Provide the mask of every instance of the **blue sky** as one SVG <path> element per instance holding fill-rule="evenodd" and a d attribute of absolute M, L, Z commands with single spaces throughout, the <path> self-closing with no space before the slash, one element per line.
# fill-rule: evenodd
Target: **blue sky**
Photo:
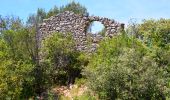
<path fill-rule="evenodd" d="M 74 1 L 78 2 L 87 8 L 90 15 L 94 15 L 106 17 L 113 19 L 114 19 L 117 21 L 127 24 L 130 19 L 134 18 L 138 21 L 140 21 L 143 19 L 148 19 L 152 18 L 156 19 L 163 18 L 170 18 L 170 0 L 74 0 Z M 0 15 L 4 16 L 9 15 L 13 15 L 18 16 L 25 21 L 27 19 L 28 15 L 36 12 L 37 8 L 43 8 L 47 11 L 55 5 L 58 6 L 66 5 L 68 3 L 72 1 L 72 0 L 0 0 Z"/>

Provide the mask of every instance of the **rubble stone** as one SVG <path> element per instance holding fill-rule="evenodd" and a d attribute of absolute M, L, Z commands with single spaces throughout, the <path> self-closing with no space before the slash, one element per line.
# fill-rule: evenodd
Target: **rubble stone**
<path fill-rule="evenodd" d="M 76 49 L 77 47 L 77 50 L 93 51 L 97 48 L 96 43 L 103 38 L 101 35 L 91 35 L 94 42 L 94 44 L 92 43 L 90 47 L 93 47 L 91 48 L 90 49 L 88 45 L 87 47 L 87 38 L 90 33 L 87 32 L 87 29 L 92 22 L 97 21 L 101 22 L 105 27 L 106 28 L 106 32 L 105 36 L 111 37 L 117 35 L 117 34 L 124 26 L 124 24 L 119 23 L 112 19 L 104 18 L 105 17 L 94 16 L 84 15 L 74 14 L 74 13 L 70 11 L 66 11 L 66 12 L 61 13 L 51 17 L 47 19 L 44 19 L 42 24 L 39 25 L 39 30 L 37 36 L 39 48 L 41 47 L 42 40 L 43 40 L 53 34 L 54 32 L 69 33 L 71 32 L 73 35 L 74 40 L 78 43 Z M 100 39 L 99 40 L 95 40 L 98 39 Z"/>

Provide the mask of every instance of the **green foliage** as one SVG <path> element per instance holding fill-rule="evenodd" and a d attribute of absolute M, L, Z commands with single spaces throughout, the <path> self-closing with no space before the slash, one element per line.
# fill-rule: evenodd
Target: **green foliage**
<path fill-rule="evenodd" d="M 102 36 L 105 36 L 106 30 L 106 28 L 104 28 L 101 30 L 102 31 L 98 33 Z"/>
<path fill-rule="evenodd" d="M 65 11 L 71 11 L 77 14 L 88 14 L 87 9 L 80 4 L 73 1 L 73 2 L 70 3 L 66 5 L 59 8 L 56 6 L 55 6 L 48 11 L 47 12 L 43 9 L 42 8 L 38 8 L 36 13 L 35 14 L 31 14 L 28 18 L 27 23 L 27 25 L 31 26 L 35 26 L 34 27 L 43 21 L 43 19 L 48 18 L 52 16 L 54 16 L 58 14 L 59 13 L 61 13 Z"/>
<path fill-rule="evenodd" d="M 70 84 L 74 83 L 76 77 L 81 77 L 80 73 L 81 71 L 83 62 L 81 61 L 79 57 L 81 56 L 81 52 L 77 51 L 76 48 L 75 43 L 71 35 L 69 34 L 65 35 L 63 34 L 57 33 L 52 37 L 44 41 L 44 46 L 42 52 L 45 52 L 44 67 L 42 68 L 45 68 L 47 76 L 49 76 L 53 82 L 61 84 Z"/>
<path fill-rule="evenodd" d="M 45 20 L 46 17 L 46 13 L 44 9 L 40 8 L 38 8 L 36 14 L 32 14 L 28 17 L 27 24 L 27 25 L 32 26 L 36 26 L 37 24 L 42 22 L 44 18 Z"/>
<path fill-rule="evenodd" d="M 20 28 L 21 26 L 22 28 L 22 22 L 20 18 L 18 17 L 11 16 L 3 17 L 0 16 L 0 24 L 1 22 L 0 27 L 0 32 L 4 30 L 10 30 L 8 29 L 16 30 Z"/>
<path fill-rule="evenodd" d="M 68 11 L 72 11 L 77 14 L 88 14 L 87 9 L 80 4 L 73 1 L 72 2 L 66 5 L 67 6 L 63 6 L 60 8 L 60 12 Z"/>
<path fill-rule="evenodd" d="M 44 18 L 48 18 L 59 13 L 63 11 L 70 10 L 76 13 L 82 14 L 86 12 L 86 8 L 83 7 L 78 3 L 73 2 L 60 9 L 56 6 L 47 12 L 43 8 L 39 8 L 36 13 L 29 16 L 26 25 L 23 24 L 20 18 L 11 16 L 5 17 L 0 16 L 0 73 L 0 99 L 19 99 L 28 98 L 35 95 L 39 95 L 46 90 L 42 89 L 46 88 L 45 89 L 50 87 L 52 82 L 61 83 L 58 81 L 64 81 L 64 83 L 68 82 L 69 83 L 73 83 L 76 77 L 80 76 L 81 66 L 80 68 L 82 58 L 80 52 L 75 51 L 74 44 L 71 38 L 63 38 L 63 36 L 58 37 L 59 41 L 54 42 L 56 38 L 52 42 L 55 47 L 48 47 L 49 53 L 48 57 L 46 60 L 44 65 L 40 66 L 37 59 L 38 53 L 36 35 L 37 30 L 38 32 L 38 24 L 42 22 Z M 58 53 L 59 55 L 63 59 L 58 59 Z M 67 42 L 64 40 L 71 39 Z M 59 60 L 63 61 L 61 64 Z M 57 45 L 54 44 L 57 42 Z M 60 76 L 59 78 L 58 80 L 58 76 Z"/>
<path fill-rule="evenodd" d="M 47 16 L 46 17 L 48 18 L 52 16 L 57 15 L 60 11 L 58 7 L 54 6 L 54 8 L 50 9 L 48 13 L 47 11 Z"/>
<path fill-rule="evenodd" d="M 96 100 L 96 98 L 89 93 L 87 92 L 82 95 L 74 97 L 74 100 Z"/>
<path fill-rule="evenodd" d="M 157 63 L 158 61 L 159 65 L 160 66 L 169 66 L 170 62 L 169 60 L 170 52 L 169 54 L 170 46 L 170 35 L 169 37 L 170 31 L 170 20 L 166 19 L 161 19 L 159 20 L 144 20 L 144 22 L 140 25 L 138 27 L 138 32 L 143 39 L 142 40 L 146 45 L 147 46 L 151 49 L 154 54 L 155 54 L 154 57 Z"/>
<path fill-rule="evenodd" d="M 38 24 L 42 22 L 46 18 L 53 16 L 61 12 L 68 11 L 72 11 L 77 14 L 81 14 L 88 15 L 87 9 L 74 1 L 62 7 L 54 7 L 47 12 L 43 9 L 39 8 L 36 13 L 29 16 L 25 26 L 20 18 L 12 16 L 4 17 L 0 16 L 0 99 L 4 100 L 7 99 L 12 99 L 17 100 L 28 99 L 31 97 L 41 96 L 42 92 L 47 92 L 49 99 L 54 99 L 53 93 L 49 92 L 52 85 L 66 85 L 72 84 L 75 82 L 78 86 L 85 85 L 86 81 L 88 82 L 88 86 L 92 89 L 94 93 L 98 94 L 100 99 L 110 99 L 112 100 L 117 99 L 130 100 L 139 99 L 146 100 L 165 99 L 170 99 L 170 91 L 169 93 L 170 85 L 170 19 L 150 20 L 145 20 L 140 24 L 134 23 L 127 28 L 127 32 L 125 32 L 121 35 L 113 38 L 105 38 L 100 44 L 100 46 L 95 53 L 88 54 L 76 50 L 76 43 L 70 34 L 57 33 L 52 37 L 46 39 L 41 52 L 43 53 L 42 65 L 39 65 L 37 44 L 36 33 L 38 30 Z M 84 100 L 94 100 L 95 98 L 91 94 L 85 93 L 81 96 L 76 97 L 73 99 Z M 105 28 L 98 34 L 105 35 Z M 81 70 L 85 68 L 84 72 Z M 84 73 L 86 77 L 82 76 Z M 89 44 L 91 42 L 89 38 Z"/>
<path fill-rule="evenodd" d="M 27 62 L 21 61 L 16 61 L 18 62 L 11 60 L 13 59 L 9 59 L 5 61 L 0 62 L 3 64 L 0 64 L 1 68 L 0 66 L 0 73 L 1 71 L 0 78 L 1 76 L 0 81 L 0 91 L 1 93 L 0 98 L 2 99 L 6 98 L 17 99 L 17 98 L 19 99 L 21 95 L 19 94 L 23 94 L 28 97 L 33 91 L 26 92 L 30 94 L 24 94 L 24 88 L 27 88 L 23 86 L 25 85 L 24 84 L 33 82 L 34 78 L 29 76 L 29 75 L 31 72 L 34 66 L 31 64 Z"/>
<path fill-rule="evenodd" d="M 33 91 L 34 90 L 30 88 L 33 83 L 34 79 L 35 78 L 31 75 L 33 68 L 34 70 L 35 65 L 32 58 L 34 57 L 34 49 L 31 43 L 35 42 L 28 38 L 31 35 L 27 29 L 23 28 L 22 24 L 17 21 L 18 20 L 17 18 L 15 22 L 14 19 L 5 19 L 2 21 L 7 22 L 11 22 L 9 23 L 4 24 L 9 28 L 1 31 L 0 46 L 0 73 L 1 71 L 0 76 L 0 99 L 18 99 L 23 97 L 21 96 L 25 96 L 29 97 L 29 96 L 34 94 Z M 26 91 L 24 90 L 29 89 L 31 90 L 28 93 L 30 94 L 26 94 Z M 17 24 L 15 23 L 18 22 Z"/>
<path fill-rule="evenodd" d="M 111 39 L 106 39 L 100 44 L 100 48 L 98 50 L 92 57 L 90 62 L 85 71 L 89 84 L 90 88 L 95 91 L 99 95 L 100 99 L 105 99 L 103 100 L 110 99 L 108 100 L 123 99 L 129 99 L 133 100 L 138 99 L 148 99 L 146 100 L 155 99 L 164 99 L 168 90 L 166 86 L 167 86 L 167 76 L 166 78 L 167 72 L 162 68 L 158 67 L 157 63 L 154 61 L 148 52 L 148 49 L 139 42 L 137 40 L 129 38 L 125 35 L 124 34 Z"/>
<path fill-rule="evenodd" d="M 161 20 L 144 20 L 144 22 L 140 25 L 139 26 L 139 34 L 142 35 L 143 39 L 144 42 L 148 44 L 151 44 L 152 46 L 165 47 L 168 45 L 169 47 L 170 39 L 170 34 L 169 36 L 170 30 L 170 20 L 166 19 L 168 20 L 164 19 L 159 19 Z"/>
<path fill-rule="evenodd" d="M 84 86 L 87 80 L 84 78 L 76 78 L 75 83 L 78 87 L 81 87 L 83 84 Z"/>

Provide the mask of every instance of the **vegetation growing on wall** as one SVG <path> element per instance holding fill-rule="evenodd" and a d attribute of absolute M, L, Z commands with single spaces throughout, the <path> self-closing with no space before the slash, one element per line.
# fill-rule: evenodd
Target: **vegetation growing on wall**
<path fill-rule="evenodd" d="M 75 80 L 85 80 L 82 85 L 86 85 L 99 99 L 106 100 L 113 100 L 117 99 L 134 100 L 138 99 L 147 100 L 164 100 L 170 98 L 170 51 L 170 19 L 150 20 L 146 20 L 139 24 L 138 23 L 131 25 L 131 24 L 118 36 L 111 38 L 108 37 L 104 38 L 96 52 L 89 54 L 75 50 L 75 41 L 73 40 L 71 35 L 64 35 L 61 33 L 57 33 L 52 37 L 45 39 L 42 50 L 44 57 L 42 64 L 39 63 L 38 54 L 36 35 L 37 29 L 37 25 L 42 22 L 43 19 L 57 14 L 66 10 L 74 11 L 75 13 L 86 14 L 87 12 L 86 8 L 77 3 L 74 2 L 60 8 L 56 7 L 47 12 L 42 9 L 38 9 L 36 14 L 30 15 L 26 24 L 23 23 L 20 18 L 11 16 L 7 17 L 0 17 L 0 89 L 0 99 L 5 100 L 7 99 L 18 100 L 41 97 L 44 92 L 47 93 L 55 86 L 59 86 L 64 85 L 68 86 L 75 83 Z M 89 94 L 84 96 L 80 98 L 88 98 Z M 104 34 L 104 30 L 100 33 Z"/>

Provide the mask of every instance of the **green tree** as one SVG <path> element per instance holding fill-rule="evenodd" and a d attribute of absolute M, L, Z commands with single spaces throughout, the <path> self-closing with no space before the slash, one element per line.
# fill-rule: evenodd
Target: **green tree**
<path fill-rule="evenodd" d="M 42 65 L 40 65 L 38 58 L 37 60 L 38 56 L 38 51 L 39 53 L 38 46 L 37 36 L 38 30 L 38 24 L 42 23 L 43 21 L 43 19 L 48 18 L 57 14 L 61 12 L 63 12 L 67 10 L 72 11 L 78 14 L 78 13 L 81 14 L 85 12 L 86 10 L 86 8 L 81 6 L 79 3 L 72 3 L 68 4 L 60 9 L 57 8 L 59 7 L 53 6 L 55 7 L 49 10 L 51 11 L 45 12 L 45 10 L 41 8 L 38 9 L 36 14 L 33 14 L 29 16 L 27 23 L 27 28 L 33 33 L 32 35 L 33 37 L 31 38 L 35 41 L 34 42 L 35 56 L 36 59 L 35 60 L 36 64 L 34 72 L 35 82 L 36 87 L 35 90 L 38 95 L 41 95 L 42 91 L 43 93 L 47 87 L 46 84 L 47 86 L 46 81 L 48 84 L 50 82 L 47 82 L 48 81 L 46 80 L 51 81 L 50 79 L 47 79 L 47 77 L 48 76 L 44 75 L 44 72 L 43 67 L 47 65 L 40 64 Z M 73 78 L 69 79 L 72 80 L 72 79 Z M 68 83 L 70 83 L 69 81 Z"/>
<path fill-rule="evenodd" d="M 46 16 L 46 13 L 44 9 L 40 8 L 38 8 L 36 14 L 33 14 L 28 17 L 27 24 L 32 26 L 33 25 L 34 26 L 42 22 L 44 18 L 45 20 Z"/>
<path fill-rule="evenodd" d="M 81 68 L 79 68 L 81 64 L 80 58 L 76 58 L 81 54 L 77 51 L 73 51 L 73 49 L 70 49 L 66 48 L 66 51 L 64 47 L 62 49 L 65 53 L 60 55 L 62 56 L 64 60 L 62 61 L 66 62 L 66 65 L 62 65 L 61 71 L 58 69 L 56 69 L 60 72 L 62 72 L 66 73 L 64 74 L 67 79 L 66 80 L 62 79 L 58 79 L 58 80 L 54 77 L 56 73 L 52 73 L 48 74 L 48 72 L 58 72 L 56 71 L 51 70 L 51 69 L 56 66 L 52 65 L 51 64 L 49 69 L 45 64 L 41 66 L 40 66 L 38 58 L 38 49 L 36 33 L 38 32 L 38 24 L 43 22 L 43 19 L 47 18 L 51 16 L 55 15 L 60 12 L 60 8 L 59 10 L 56 6 L 53 8 L 48 12 L 44 12 L 46 10 L 39 8 L 36 13 L 29 16 L 26 25 L 25 25 L 19 17 L 12 17 L 14 16 L 4 17 L 0 16 L 0 73 L 0 99 L 23 99 L 28 98 L 35 95 L 36 96 L 47 90 L 43 90 L 51 87 L 46 87 L 46 84 L 50 84 L 50 82 L 54 82 L 55 81 L 51 80 L 51 75 L 54 80 L 58 82 L 58 81 L 62 80 L 69 84 L 74 82 L 76 76 L 81 76 L 80 74 Z M 77 11 L 77 13 L 80 13 L 86 10 L 79 4 L 74 3 L 74 8 L 72 5 L 68 4 L 67 9 Z M 61 62 L 55 62 L 56 65 L 60 63 Z M 55 54 L 55 51 L 52 47 L 52 49 Z M 59 55 L 62 52 L 58 52 Z M 69 44 L 67 46 L 71 45 L 72 46 L 73 45 Z M 49 75 L 50 76 L 45 76 L 45 75 Z M 49 59 L 52 59 L 53 55 L 52 57 Z M 48 69 L 46 70 L 42 70 L 44 69 Z M 75 73 L 72 72 L 75 71 Z M 78 10 L 76 9 L 79 8 Z M 65 39 L 64 37 L 63 40 Z"/>
<path fill-rule="evenodd" d="M 35 65 L 34 60 L 35 59 L 34 54 L 34 49 L 32 45 L 33 43 L 34 45 L 34 41 L 31 40 L 31 35 L 29 31 L 25 28 L 24 27 L 21 22 L 17 21 L 19 19 L 13 19 L 7 18 L 9 19 L 3 19 L 3 22 L 8 22 L 10 23 L 5 23 L 5 26 L 9 27 L 7 28 L 6 29 L 1 31 L 0 46 L 0 71 L 1 72 L 0 77 L 0 98 L 3 99 L 18 99 L 23 97 L 28 97 L 34 94 L 32 86 L 33 85 L 34 77 L 32 76 L 32 72 L 34 68 Z"/>
<path fill-rule="evenodd" d="M 136 37 L 146 45 L 149 49 L 152 54 L 152 56 L 157 63 L 158 63 L 159 67 L 163 67 L 167 68 L 168 73 L 170 70 L 170 57 L 169 59 L 170 55 L 169 40 L 170 24 L 170 20 L 168 19 L 162 19 L 156 20 L 152 19 L 150 20 L 145 20 L 141 23 L 140 24 L 134 23 L 130 24 L 128 28 L 127 29 L 128 34 L 132 34 L 130 33 L 136 34 L 135 37 Z"/>
<path fill-rule="evenodd" d="M 82 69 L 82 67 L 84 63 L 83 59 L 80 58 L 82 58 L 82 54 L 81 52 L 76 50 L 76 47 L 74 39 L 73 40 L 72 35 L 69 34 L 65 35 L 60 33 L 56 33 L 54 36 L 44 41 L 44 45 L 42 53 L 43 52 L 45 53 L 44 57 L 45 56 L 43 69 L 46 71 L 46 76 L 47 76 L 51 77 L 49 79 L 56 84 L 68 84 L 66 85 L 73 84 L 74 82 L 76 77 L 81 77 L 81 75 L 80 73 Z"/>
<path fill-rule="evenodd" d="M 58 7 L 56 6 L 55 6 L 47 12 L 47 14 L 46 18 L 48 18 L 52 16 L 57 15 L 60 11 Z"/>
<path fill-rule="evenodd" d="M 118 36 L 111 39 L 109 38 L 105 39 L 100 45 L 96 53 L 94 53 L 86 69 L 85 70 L 85 75 L 87 76 L 88 82 L 89 87 L 96 93 L 98 94 L 100 99 L 107 100 L 105 99 L 112 100 L 120 99 L 127 100 L 134 100 L 138 99 L 149 100 L 155 99 L 164 100 L 166 96 L 168 90 L 167 85 L 167 71 L 163 68 L 158 66 L 157 64 L 152 57 L 147 47 L 142 44 L 137 40 L 133 38 L 129 38 L 125 34 Z"/>
<path fill-rule="evenodd" d="M 69 11 L 71 11 L 77 14 L 86 14 L 84 15 L 88 14 L 87 9 L 80 4 L 73 1 L 72 2 L 68 4 L 65 6 L 60 7 L 60 12 Z"/>
<path fill-rule="evenodd" d="M 168 47 L 170 40 L 169 34 L 170 28 L 170 20 L 168 19 L 162 19 L 158 20 L 144 20 L 142 24 L 139 25 L 138 30 L 139 28 L 139 33 L 143 38 L 144 42 L 145 42 L 152 45 L 153 46 L 157 46 L 162 48 L 166 48 L 167 45 Z"/>

